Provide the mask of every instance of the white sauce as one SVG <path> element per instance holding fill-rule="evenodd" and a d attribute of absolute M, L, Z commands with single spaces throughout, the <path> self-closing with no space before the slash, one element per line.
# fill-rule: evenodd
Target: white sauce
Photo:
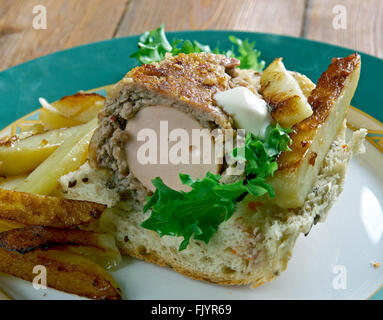
<path fill-rule="evenodd" d="M 255 95 L 252 91 L 245 87 L 237 87 L 223 92 L 219 92 L 215 94 L 214 98 L 219 106 L 223 107 L 223 110 L 233 117 L 237 129 L 244 129 L 252 132 L 259 137 L 264 137 L 265 131 L 266 129 L 273 121 L 266 102 L 262 99 Z"/>

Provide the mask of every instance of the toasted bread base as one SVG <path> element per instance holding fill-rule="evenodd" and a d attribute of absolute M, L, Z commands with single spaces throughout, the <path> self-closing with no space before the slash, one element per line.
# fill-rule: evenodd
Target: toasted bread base
<path fill-rule="evenodd" d="M 135 207 L 136 203 L 122 202 L 107 211 L 102 218 L 100 228 L 114 232 L 117 240 L 117 245 L 122 253 L 151 263 L 169 267 L 182 274 L 194 279 L 212 282 L 224 285 L 249 285 L 256 287 L 272 280 L 285 270 L 292 253 L 293 248 L 298 237 L 302 233 L 307 234 L 315 223 L 325 221 L 328 211 L 343 189 L 347 166 L 352 156 L 363 151 L 363 141 L 366 134 L 365 130 L 356 131 L 347 146 L 344 140 L 346 126 L 342 127 L 325 158 L 319 174 L 303 206 L 294 210 L 282 209 L 272 205 L 265 206 L 258 208 L 256 212 L 250 211 L 248 206 L 249 202 L 258 200 L 250 197 L 245 198 L 238 206 L 237 210 L 230 220 L 221 224 L 219 229 L 208 244 L 193 239 L 188 248 L 181 252 L 177 251 L 182 238 L 165 236 L 161 238 L 157 233 L 140 227 L 141 223 L 148 218 L 149 213 L 143 214 L 140 208 Z M 81 198 L 82 193 L 89 201 L 89 194 L 86 190 L 90 185 L 78 185 L 75 195 Z M 93 194 L 94 199 L 103 199 L 104 194 Z M 98 183 L 92 175 L 89 180 Z M 82 175 L 81 171 L 75 173 Z"/>
<path fill-rule="evenodd" d="M 149 247 L 145 242 L 143 251 L 143 243 L 134 243 L 134 239 L 130 239 L 130 234 L 125 235 L 121 240 L 121 232 L 125 228 L 119 228 L 118 225 L 129 223 L 123 219 L 116 222 L 117 229 L 116 234 L 120 251 L 126 255 L 165 267 L 169 267 L 178 272 L 193 279 L 211 282 L 223 285 L 250 285 L 254 288 L 272 280 L 285 270 L 292 253 L 295 243 L 300 233 L 307 233 L 311 229 L 316 215 L 320 217 L 319 221 L 324 222 L 328 212 L 343 189 L 346 168 L 353 155 L 363 152 L 363 142 L 366 132 L 362 130 L 355 133 L 347 148 L 345 148 L 344 136 L 345 131 L 343 127 L 325 159 L 323 168 L 311 192 L 308 196 L 303 207 L 288 213 L 297 220 L 290 225 L 286 222 L 281 224 L 279 231 L 288 237 L 282 241 L 276 236 L 269 238 L 270 230 L 265 230 L 263 239 L 255 245 L 262 250 L 262 259 L 255 262 L 250 274 L 239 273 L 234 275 L 227 275 L 219 269 L 212 271 L 206 268 L 207 272 L 197 268 L 187 267 L 181 253 L 177 253 L 181 261 L 177 261 L 177 257 L 166 255 L 166 252 L 157 251 L 158 246 Z M 159 242 L 165 241 L 151 231 L 142 228 L 141 232 L 150 234 Z M 215 243 L 206 245 L 201 242 L 200 247 L 207 248 Z M 123 240 L 129 238 L 129 245 Z M 193 261 L 196 267 L 200 261 Z M 276 246 L 270 242 L 278 242 Z M 317 189 L 322 190 L 318 195 Z M 246 221 L 250 226 L 252 222 Z M 195 246 L 190 250 L 196 250 Z M 222 256 L 226 252 L 221 252 Z"/>
<path fill-rule="evenodd" d="M 151 253 L 143 255 L 139 252 L 138 248 L 124 248 L 120 247 L 121 254 L 125 255 L 141 260 L 161 266 L 170 268 L 179 273 L 193 279 L 207 282 L 211 282 L 223 285 L 247 285 L 251 282 L 253 288 L 263 285 L 266 281 L 263 276 L 256 280 L 244 279 L 228 279 L 224 277 L 206 273 L 197 272 L 194 270 L 185 268 L 180 265 L 171 265 L 159 255 Z"/>

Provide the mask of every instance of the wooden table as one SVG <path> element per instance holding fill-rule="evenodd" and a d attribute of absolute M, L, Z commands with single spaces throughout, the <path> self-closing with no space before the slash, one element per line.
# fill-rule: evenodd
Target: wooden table
<path fill-rule="evenodd" d="M 23 62 L 52 52 L 95 41 L 136 34 L 156 27 L 165 21 L 167 30 L 204 29 L 232 29 L 274 33 L 307 38 L 331 43 L 368 53 L 383 58 L 383 0 L 0 0 L 0 71 Z M 47 10 L 47 29 L 37 30 L 33 29 L 33 22 L 39 12 L 33 14 L 33 8 L 38 5 L 44 5 Z M 346 30 L 334 27 L 340 14 L 344 14 L 344 8 L 347 12 Z"/>

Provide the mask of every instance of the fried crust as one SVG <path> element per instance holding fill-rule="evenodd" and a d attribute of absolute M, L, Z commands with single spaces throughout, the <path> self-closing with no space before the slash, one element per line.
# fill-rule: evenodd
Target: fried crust
<path fill-rule="evenodd" d="M 33 194 L 0 189 L 0 218 L 18 222 L 27 225 L 36 225 L 59 228 L 65 228 L 88 224 L 100 217 L 100 216 L 107 206 L 100 204 L 86 201 L 72 200 L 46 196 L 37 195 Z"/>
<path fill-rule="evenodd" d="M 301 122 L 297 124 L 293 127 L 294 132 L 290 136 L 292 139 L 291 152 L 282 152 L 277 159 L 278 163 L 278 171 L 295 171 L 304 160 L 310 148 L 317 131 L 325 122 L 334 104 L 341 95 L 350 75 L 360 66 L 361 60 L 360 56 L 355 53 L 348 57 L 340 59 L 334 58 L 327 71 L 323 73 L 314 89 L 307 99 L 313 110 L 313 115 Z"/>
<path fill-rule="evenodd" d="M 22 228 L 10 230 L 0 233 L 0 247 L 9 251 L 15 251 L 22 254 L 25 254 L 32 251 L 40 249 L 44 250 L 52 247 L 72 245 L 82 245 L 100 248 L 102 247 L 99 240 L 102 235 L 103 234 L 86 231 L 66 229 L 61 229 L 38 226 L 29 226 Z"/>
<path fill-rule="evenodd" d="M 204 108 L 208 105 L 213 104 L 213 95 L 218 91 L 223 91 L 228 89 L 228 81 L 230 78 L 225 72 L 225 68 L 233 68 L 239 65 L 239 60 L 218 55 L 200 53 L 182 54 L 164 60 L 159 63 L 149 64 L 134 68 L 126 75 L 125 79 L 139 83 L 154 91 L 174 97 L 188 103 L 191 103 L 197 107 Z"/>
<path fill-rule="evenodd" d="M 0 271 L 20 278 L 32 282 L 37 274 L 33 272 L 35 267 L 39 265 L 46 267 L 47 281 L 47 285 L 58 290 L 87 297 L 91 299 L 110 300 L 121 300 L 121 292 L 113 278 L 103 268 L 92 262 L 78 255 L 60 250 L 50 250 L 48 251 L 36 250 L 23 255 L 16 252 L 0 249 Z"/>
<path fill-rule="evenodd" d="M 80 113 L 84 110 L 92 106 L 97 102 L 105 102 L 105 97 L 99 94 L 95 93 L 89 93 L 79 92 L 75 94 L 63 97 L 59 100 L 52 104 L 65 114 L 67 113 L 72 116 L 76 115 Z"/>

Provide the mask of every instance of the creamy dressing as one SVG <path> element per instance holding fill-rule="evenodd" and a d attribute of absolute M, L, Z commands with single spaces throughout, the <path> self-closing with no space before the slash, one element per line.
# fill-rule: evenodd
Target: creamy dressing
<path fill-rule="evenodd" d="M 245 87 L 237 87 L 223 92 L 219 92 L 215 94 L 214 98 L 219 106 L 221 106 L 225 112 L 232 116 L 237 129 L 244 129 L 252 132 L 259 137 L 264 137 L 266 128 L 273 122 L 269 109 L 266 102 L 252 92 L 252 91 Z"/>

